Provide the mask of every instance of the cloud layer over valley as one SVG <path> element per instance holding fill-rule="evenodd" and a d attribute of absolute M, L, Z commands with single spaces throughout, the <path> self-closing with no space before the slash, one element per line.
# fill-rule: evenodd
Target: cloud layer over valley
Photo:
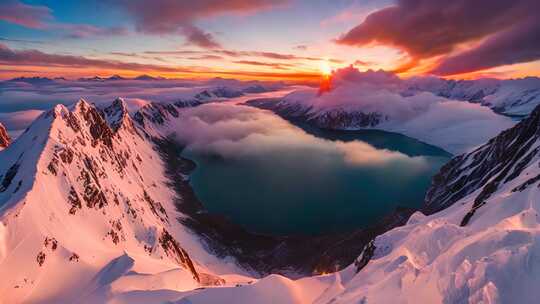
<path fill-rule="evenodd" d="M 348 142 L 324 140 L 307 134 L 302 130 L 269 112 L 241 105 L 233 106 L 225 104 L 207 104 L 194 108 L 186 109 L 181 112 L 182 119 L 176 120 L 173 128 L 178 140 L 187 145 L 187 149 L 197 153 L 220 156 L 229 159 L 248 157 L 249 158 L 263 158 L 269 155 L 302 154 L 315 157 L 342 158 L 344 162 L 350 165 L 367 166 L 378 166 L 398 162 L 404 162 L 422 167 L 424 163 L 422 157 L 409 157 L 399 152 L 377 149 L 366 143 L 359 141 Z"/>
<path fill-rule="evenodd" d="M 484 142 L 515 123 L 509 118 L 495 113 L 489 108 L 476 104 L 444 98 L 425 91 L 410 91 L 410 83 L 406 80 L 402 80 L 393 74 L 382 71 L 374 71 L 360 72 L 352 67 L 337 70 L 333 75 L 332 83 L 333 89 L 319 96 L 317 89 L 307 89 L 294 92 L 284 98 L 286 105 L 300 105 L 305 108 L 309 108 L 312 116 L 320 116 L 330 112 L 337 111 L 369 113 L 377 113 L 381 115 L 382 121 L 376 128 L 401 133 L 444 148 L 453 153 L 465 151 Z M 416 78 L 415 81 L 424 81 Z"/>

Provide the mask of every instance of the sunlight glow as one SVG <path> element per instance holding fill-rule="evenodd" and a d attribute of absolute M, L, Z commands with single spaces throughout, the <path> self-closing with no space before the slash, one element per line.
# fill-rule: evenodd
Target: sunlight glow
<path fill-rule="evenodd" d="M 325 76 L 330 76 L 332 72 L 332 69 L 328 61 L 329 60 L 323 60 L 322 62 L 321 60 L 320 70 L 322 75 Z"/>

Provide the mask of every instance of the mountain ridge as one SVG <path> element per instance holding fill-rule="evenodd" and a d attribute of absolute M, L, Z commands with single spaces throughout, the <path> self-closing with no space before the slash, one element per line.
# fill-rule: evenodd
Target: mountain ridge
<path fill-rule="evenodd" d="M 127 250 L 130 256 L 146 256 L 150 258 L 137 258 L 134 268 L 139 263 L 159 264 L 179 272 L 189 274 L 185 281 L 186 286 L 196 286 L 208 284 L 222 284 L 222 280 L 205 273 L 204 266 L 195 265 L 184 246 L 186 242 L 199 253 L 204 252 L 196 239 L 173 219 L 177 216 L 174 206 L 166 204 L 172 194 L 163 184 L 165 180 L 160 170 L 147 168 L 151 163 L 159 162 L 159 157 L 127 119 L 113 120 L 114 131 L 108 124 L 104 114 L 83 99 L 70 108 L 60 105 L 42 114 L 12 146 L 0 155 L 4 161 L 0 169 L 1 184 L 0 203 L 2 227 L 0 235 L 0 268 L 14 274 L 8 279 L 3 281 L 0 288 L 8 301 L 19 302 L 23 299 L 53 296 L 72 297 L 69 290 L 60 290 L 60 285 L 46 289 L 49 283 L 41 280 L 46 273 L 52 276 L 51 267 L 66 266 L 65 272 L 54 272 L 54 277 L 60 276 L 67 279 L 86 268 L 100 267 L 107 259 Z M 113 109 L 123 111 L 126 107 L 120 99 L 103 111 L 111 114 Z M 91 278 L 86 276 L 94 271 L 85 271 L 86 275 L 80 278 L 82 285 Z"/>

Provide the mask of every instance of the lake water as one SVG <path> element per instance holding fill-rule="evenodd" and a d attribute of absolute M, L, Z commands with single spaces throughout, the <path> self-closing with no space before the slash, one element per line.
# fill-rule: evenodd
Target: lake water
<path fill-rule="evenodd" d="M 354 143 L 366 143 L 376 148 L 370 155 L 380 153 L 385 155 L 390 151 L 398 151 L 403 155 L 394 160 L 355 163 L 348 161 L 342 154 L 306 147 L 286 149 L 262 149 L 255 154 L 229 158 L 189 150 L 183 154 L 197 162 L 198 168 L 191 174 L 191 182 L 198 196 L 210 212 L 224 214 L 250 231 L 275 235 L 304 233 L 313 234 L 348 231 L 368 226 L 399 206 L 418 208 L 422 205 L 424 196 L 433 176 L 450 157 L 447 152 L 402 135 L 380 131 L 327 131 L 296 124 L 294 127 L 305 145 L 310 145 L 309 137 L 318 145 L 339 146 Z M 295 142 L 289 136 L 284 141 Z M 266 111 L 266 115 L 275 115 Z"/>

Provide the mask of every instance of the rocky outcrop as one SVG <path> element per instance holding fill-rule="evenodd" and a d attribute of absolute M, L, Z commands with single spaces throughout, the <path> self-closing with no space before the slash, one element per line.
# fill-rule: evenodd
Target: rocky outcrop
<path fill-rule="evenodd" d="M 140 110 L 135 113 L 133 119 L 144 128 L 148 121 L 154 124 L 162 125 L 173 117 L 178 117 L 179 113 L 175 106 L 171 104 L 149 103 L 141 108 Z"/>
<path fill-rule="evenodd" d="M 10 144 L 11 140 L 6 129 L 3 124 L 0 123 L 0 149 L 5 148 Z"/>
<path fill-rule="evenodd" d="M 473 199 L 474 203 L 470 212 L 463 217 L 462 225 L 466 225 L 474 214 L 476 210 L 485 204 L 486 200 L 504 184 L 513 180 L 540 157 L 539 153 L 540 133 L 540 105 L 528 117 L 512 128 L 503 132 L 472 152 L 458 156 L 445 165 L 433 179 L 432 185 L 426 195 L 424 213 L 431 214 L 450 206 L 457 201 L 474 192 L 480 190 Z M 526 181 L 512 191 L 522 191 L 540 181 L 540 176 L 532 176 Z"/>
<path fill-rule="evenodd" d="M 263 109 L 271 110 L 283 118 L 308 123 L 322 129 L 331 129 L 338 130 L 374 127 L 389 119 L 389 118 L 379 113 L 374 112 L 370 113 L 365 113 L 361 111 L 347 111 L 343 109 L 331 109 L 319 112 L 314 111 L 312 107 L 307 107 L 299 103 L 290 103 L 277 99 L 267 98 L 265 99 L 255 99 L 246 102 L 247 105 Z"/>
<path fill-rule="evenodd" d="M 116 98 L 112 104 L 102 109 L 102 115 L 107 123 L 114 132 L 116 132 L 122 127 L 127 129 L 131 133 L 135 133 L 135 131 L 132 120 L 129 116 L 128 108 L 126 102 L 121 98 Z"/>

